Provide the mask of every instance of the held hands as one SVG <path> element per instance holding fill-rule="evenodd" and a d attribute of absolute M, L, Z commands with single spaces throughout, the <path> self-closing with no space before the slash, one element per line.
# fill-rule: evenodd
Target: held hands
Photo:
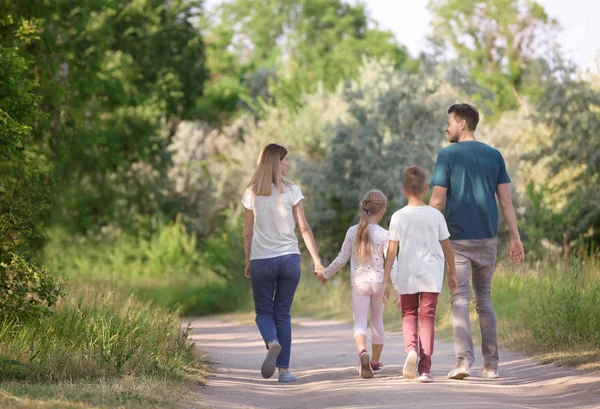
<path fill-rule="evenodd" d="M 313 274 L 315 274 L 316 278 L 318 279 L 324 284 L 328 281 L 323 275 L 324 268 L 322 264 L 319 262 L 317 263 L 315 263 Z"/>
<path fill-rule="evenodd" d="M 521 241 L 519 237 L 511 237 L 509 245 L 509 257 L 513 264 L 517 264 L 522 261 L 525 255 L 523 246 Z"/>

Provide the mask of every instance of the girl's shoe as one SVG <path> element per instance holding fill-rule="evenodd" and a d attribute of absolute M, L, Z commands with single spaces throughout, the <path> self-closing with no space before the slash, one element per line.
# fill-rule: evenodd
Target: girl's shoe
<path fill-rule="evenodd" d="M 279 374 L 279 378 L 278 381 L 281 382 L 293 382 L 297 381 L 297 380 L 296 376 L 288 372 L 281 371 Z"/>
<path fill-rule="evenodd" d="M 381 362 L 377 362 L 377 363 L 370 362 L 371 369 L 374 371 L 379 371 L 381 370 L 383 366 Z"/>
<path fill-rule="evenodd" d="M 418 379 L 419 382 L 424 383 L 429 383 L 433 382 L 434 378 L 428 373 L 420 373 Z"/>
<path fill-rule="evenodd" d="M 360 356 L 360 370 L 359 370 L 361 378 L 371 378 L 374 376 L 373 371 L 370 364 L 370 357 L 367 351 L 363 351 L 359 356 Z"/>
<path fill-rule="evenodd" d="M 418 355 L 416 351 L 412 350 L 408 353 L 403 369 L 403 377 L 406 379 L 415 379 L 417 376 L 417 365 Z"/>
<path fill-rule="evenodd" d="M 264 361 L 261 368 L 261 373 L 264 378 L 270 378 L 274 374 L 276 367 L 276 361 L 279 354 L 281 350 L 281 346 L 277 340 L 268 343 L 268 351 Z"/>

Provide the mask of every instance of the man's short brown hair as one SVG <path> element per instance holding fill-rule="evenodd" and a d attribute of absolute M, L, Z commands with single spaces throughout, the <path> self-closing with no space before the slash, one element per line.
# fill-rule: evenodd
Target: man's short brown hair
<path fill-rule="evenodd" d="M 403 186 L 409 194 L 414 195 L 418 195 L 423 193 L 426 189 L 425 172 L 421 167 L 417 166 L 409 166 L 405 168 L 404 173 Z"/>
<path fill-rule="evenodd" d="M 466 120 L 467 129 L 470 131 L 475 131 L 477 127 L 479 120 L 479 114 L 477 110 L 474 106 L 464 103 L 459 104 L 455 104 L 448 108 L 448 114 L 453 114 L 461 119 Z"/>

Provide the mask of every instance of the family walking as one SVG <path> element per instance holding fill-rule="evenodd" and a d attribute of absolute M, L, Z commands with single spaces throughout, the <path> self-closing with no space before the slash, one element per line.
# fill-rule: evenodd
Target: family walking
<path fill-rule="evenodd" d="M 516 264 L 525 256 L 510 195 L 510 181 L 502 155 L 496 149 L 477 141 L 474 134 L 480 118 L 477 109 L 466 103 L 449 107 L 446 131 L 450 145 L 439 152 L 431 181 L 432 193 L 428 206 L 423 200 L 429 189 L 424 170 L 417 165 L 405 168 L 402 185 L 409 204 L 393 213 L 388 230 L 379 225 L 387 209 L 387 198 L 383 192 L 376 190 L 367 191 L 360 204 L 360 219 L 357 225 L 349 227 L 339 255 L 328 267 L 322 265 L 314 238 L 303 208 L 303 195 L 299 187 L 286 178 L 289 162 L 287 149 L 277 144 L 266 145 L 259 156 L 257 168 L 241 199 L 245 209 L 244 242 L 246 267 L 244 273 L 251 280 L 257 325 L 268 351 L 260 371 L 263 377 L 270 379 L 278 368 L 279 382 L 292 382 L 297 379 L 289 370 L 292 339 L 290 310 L 301 274 L 299 246 L 295 231 L 297 226 L 313 260 L 315 276 L 325 283 L 350 260 L 355 341 L 361 378 L 371 378 L 381 367 L 380 359 L 385 339 L 383 320 L 384 306 L 390 298 L 390 281 L 394 289 L 393 303 L 402 310 L 402 325 L 406 358 L 402 376 L 424 382 L 434 381 L 431 373 L 436 308 L 446 266 L 447 284 L 452 296 L 452 318 L 456 363 L 448 378 L 463 379 L 471 375 L 474 357 L 469 315 L 471 283 L 480 324 L 484 362 L 479 376 L 498 379 L 498 351 L 495 314 L 491 299 L 491 284 L 496 260 L 498 219 L 497 196 L 510 233 L 509 257 Z M 370 313 L 373 351 L 367 351 L 367 318 Z"/>

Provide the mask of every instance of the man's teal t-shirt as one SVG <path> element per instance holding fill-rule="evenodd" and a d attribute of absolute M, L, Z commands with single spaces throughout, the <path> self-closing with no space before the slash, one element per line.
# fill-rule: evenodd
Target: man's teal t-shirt
<path fill-rule="evenodd" d="M 497 185 L 511 182 L 507 173 L 504 160 L 500 152 L 486 144 L 476 141 L 464 141 L 448 146 L 439 152 L 431 184 L 447 188 L 447 197 L 445 207 L 445 213 L 451 240 L 465 240 L 493 238 L 497 237 L 498 225 L 498 211 L 495 197 Z"/>

